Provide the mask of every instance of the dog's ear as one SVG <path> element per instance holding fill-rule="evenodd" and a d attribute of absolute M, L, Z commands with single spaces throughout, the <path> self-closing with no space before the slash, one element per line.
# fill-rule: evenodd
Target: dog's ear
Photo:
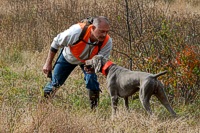
<path fill-rule="evenodd" d="M 95 73 L 100 72 L 101 66 L 102 65 L 101 58 L 100 58 L 98 59 L 97 59 L 95 63 L 95 68 L 94 66 L 95 70 Z"/>

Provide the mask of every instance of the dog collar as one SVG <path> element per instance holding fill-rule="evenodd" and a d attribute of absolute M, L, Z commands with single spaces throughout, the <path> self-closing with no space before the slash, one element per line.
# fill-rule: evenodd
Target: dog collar
<path fill-rule="evenodd" d="M 102 68 L 102 74 L 106 76 L 107 76 L 106 70 L 114 63 L 110 61 L 107 61 L 103 67 Z"/>

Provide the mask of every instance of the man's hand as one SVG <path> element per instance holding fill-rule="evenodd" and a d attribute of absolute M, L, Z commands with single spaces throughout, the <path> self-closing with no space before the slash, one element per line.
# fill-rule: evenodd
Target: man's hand
<path fill-rule="evenodd" d="M 50 64 L 45 63 L 45 65 L 43 67 L 43 71 L 47 76 L 47 77 L 51 78 L 52 65 Z"/>
<path fill-rule="evenodd" d="M 90 65 L 84 65 L 84 71 L 85 69 L 86 73 L 91 74 L 91 73 L 95 73 L 94 70 L 94 68 Z"/>

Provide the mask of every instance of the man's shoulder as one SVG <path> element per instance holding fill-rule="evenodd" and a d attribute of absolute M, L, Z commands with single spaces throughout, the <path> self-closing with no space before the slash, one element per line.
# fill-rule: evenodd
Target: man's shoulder
<path fill-rule="evenodd" d="M 79 24 L 73 24 L 73 25 L 69 27 L 69 30 L 73 32 L 80 32 L 82 30 Z"/>
<path fill-rule="evenodd" d="M 107 42 L 108 43 L 111 45 L 112 45 L 112 39 L 109 35 L 109 38 Z"/>

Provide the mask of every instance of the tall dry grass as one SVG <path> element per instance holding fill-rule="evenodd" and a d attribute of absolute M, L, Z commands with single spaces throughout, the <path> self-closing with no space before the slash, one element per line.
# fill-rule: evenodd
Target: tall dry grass
<path fill-rule="evenodd" d="M 200 115 L 198 83 L 194 84 L 190 90 L 194 89 L 197 93 L 193 95 L 192 102 L 185 104 L 187 97 L 173 95 L 178 94 L 187 87 L 180 88 L 181 84 L 184 87 L 183 81 L 190 82 L 189 80 L 181 78 L 179 74 L 179 69 L 183 73 L 182 69 L 187 68 L 186 63 L 176 67 L 177 69 L 172 68 L 167 62 L 169 59 L 175 59 L 176 52 L 184 51 L 184 46 L 195 46 L 195 54 L 199 55 L 199 15 L 198 1 L 181 0 L 165 2 L 161 1 L 129 1 L 130 13 L 131 34 L 133 35 L 132 46 L 132 52 L 129 48 L 129 40 L 127 32 L 125 3 L 122 1 L 96 1 L 52 0 L 1 0 L 0 3 L 0 93 L 0 132 L 5 133 L 5 132 L 20 133 L 25 132 L 29 133 L 36 132 L 42 133 L 51 132 L 110 132 L 114 133 L 119 132 L 135 133 L 148 132 L 152 133 L 157 132 L 170 132 L 196 133 L 200 132 Z M 168 89 L 166 89 L 168 96 L 173 97 L 170 101 L 178 116 L 177 118 L 171 118 L 169 114 L 163 106 L 153 97 L 151 103 L 155 115 L 151 117 L 148 116 L 137 99 L 133 101 L 130 98 L 130 112 L 126 112 L 123 107 L 123 102 L 120 98 L 119 109 L 117 116 L 111 121 L 111 115 L 110 98 L 106 89 L 105 77 L 98 75 L 102 90 L 100 103 L 96 112 L 92 112 L 89 108 L 88 95 L 84 85 L 83 75 L 78 68 L 74 71 L 66 82 L 60 89 L 54 99 L 47 101 L 41 97 L 42 88 L 48 79 L 46 78 L 41 69 L 44 62 L 51 42 L 54 36 L 82 18 L 89 16 L 104 15 L 110 18 L 112 29 L 110 33 L 113 38 L 114 48 L 111 58 L 119 64 L 125 67 L 129 67 L 128 58 L 119 52 L 126 53 L 133 58 L 133 69 L 138 69 L 152 72 L 156 72 L 162 69 L 167 69 L 171 72 L 163 80 Z M 154 58 L 157 54 L 161 55 L 162 59 L 161 63 L 148 57 Z M 170 82 L 169 86 L 165 81 L 172 81 L 179 81 L 178 86 L 174 85 L 177 82 Z M 177 74 L 171 70 L 176 70 Z M 195 82 L 199 80 L 194 78 Z M 172 78 L 178 76 L 178 78 Z"/>

